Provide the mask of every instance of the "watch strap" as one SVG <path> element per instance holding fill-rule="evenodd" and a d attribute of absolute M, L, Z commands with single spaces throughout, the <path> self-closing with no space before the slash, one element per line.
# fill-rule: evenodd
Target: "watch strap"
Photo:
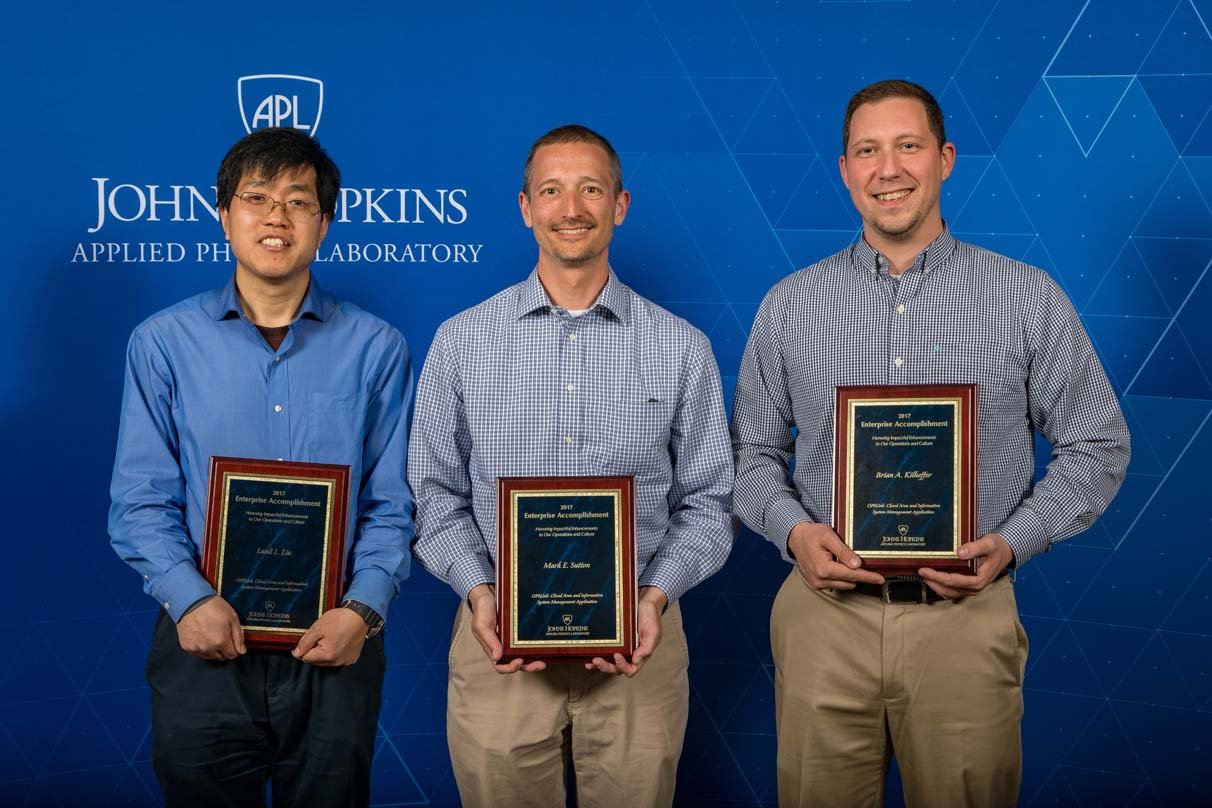
<path fill-rule="evenodd" d="M 349 609 L 357 614 L 366 622 L 368 629 L 366 636 L 368 639 L 376 635 L 382 630 L 384 623 L 384 618 L 376 611 L 373 608 L 362 602 L 350 599 L 347 599 L 341 603 L 341 607 Z"/>

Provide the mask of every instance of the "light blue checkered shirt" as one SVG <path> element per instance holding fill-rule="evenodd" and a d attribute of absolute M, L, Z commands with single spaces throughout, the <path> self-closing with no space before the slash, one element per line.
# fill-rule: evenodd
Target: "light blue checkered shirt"
<path fill-rule="evenodd" d="M 593 308 L 577 318 L 552 304 L 536 274 L 445 322 L 436 334 L 419 383 L 409 459 L 409 480 L 417 500 L 415 555 L 419 563 L 465 598 L 474 586 L 495 581 L 496 533 L 496 478 L 503 476 L 558 475 L 636 475 L 638 584 L 660 587 L 671 602 L 722 567 L 733 544 L 730 512 L 733 466 L 718 369 L 705 335 L 686 322 L 641 297 L 618 281 L 613 272 Z"/>
<path fill-rule="evenodd" d="M 732 428 L 737 467 L 736 508 L 744 522 L 779 547 L 785 558 L 788 533 L 799 522 L 831 523 L 834 387 L 841 385 L 978 383 L 978 533 L 998 532 L 1009 541 L 1017 565 L 1091 525 L 1105 509 L 1123 481 L 1129 457 L 1129 434 L 1116 397 L 1072 304 L 1046 272 L 954 239 L 946 229 L 898 280 L 887 273 L 886 262 L 864 240 L 784 279 L 767 294 L 758 311 L 738 377 Z M 1044 478 L 1033 486 L 1035 431 L 1053 443 L 1053 456 Z M 795 455 L 794 475 L 789 480 L 789 460 Z"/>

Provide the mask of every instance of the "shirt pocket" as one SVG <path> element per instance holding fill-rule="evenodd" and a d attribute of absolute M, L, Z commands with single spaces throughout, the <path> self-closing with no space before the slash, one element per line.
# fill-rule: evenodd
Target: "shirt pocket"
<path fill-rule="evenodd" d="M 668 474 L 671 468 L 670 448 L 670 430 L 674 409 L 674 403 L 653 398 L 629 397 L 604 402 L 600 408 L 598 430 L 602 438 L 597 448 L 597 457 L 602 473 L 614 475 L 634 475 L 638 478 Z"/>
<path fill-rule="evenodd" d="M 928 356 L 930 381 L 937 383 L 965 384 L 974 383 L 978 385 L 979 400 L 982 406 L 1009 407 L 1025 414 L 1025 384 L 1026 374 L 1021 361 L 1002 345 L 993 341 L 957 340 L 941 340 L 933 344 Z"/>
<path fill-rule="evenodd" d="M 356 395 L 339 396 L 322 393 L 311 393 L 308 399 L 307 443 L 308 455 L 311 462 L 350 465 L 356 469 L 359 465 L 363 441 L 364 402 Z"/>

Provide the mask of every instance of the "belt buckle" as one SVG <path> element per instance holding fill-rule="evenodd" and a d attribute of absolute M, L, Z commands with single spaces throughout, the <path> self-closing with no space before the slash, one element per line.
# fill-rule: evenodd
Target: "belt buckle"
<path fill-rule="evenodd" d="M 914 601 L 908 600 L 892 600 L 890 586 L 893 584 L 905 584 L 916 583 L 920 590 L 920 604 L 928 604 L 927 593 L 927 588 L 921 580 L 903 579 L 888 580 L 886 579 L 882 586 L 882 599 L 884 603 L 890 605 L 896 603 L 911 603 Z"/>

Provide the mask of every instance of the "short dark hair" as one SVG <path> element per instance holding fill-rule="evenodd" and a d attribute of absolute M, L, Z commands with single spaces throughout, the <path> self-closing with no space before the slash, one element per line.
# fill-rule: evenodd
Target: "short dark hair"
<path fill-rule="evenodd" d="M 532 146 L 525 162 L 522 191 L 528 195 L 531 178 L 532 164 L 537 150 L 543 146 L 570 143 L 589 143 L 601 147 L 606 153 L 609 159 L 615 194 L 619 194 L 623 188 L 621 163 L 615 150 L 606 138 L 585 126 L 574 124 L 568 124 L 553 129 L 539 138 Z"/>
<path fill-rule="evenodd" d="M 315 170 L 317 195 L 322 212 L 333 215 L 340 186 L 340 173 L 338 167 L 313 137 L 293 128 L 278 127 L 258 129 L 242 138 L 228 151 L 219 168 L 216 186 L 218 208 L 227 210 L 239 184 L 248 175 L 256 174 L 266 179 L 273 179 L 283 173 L 310 166 Z"/>
<path fill-rule="evenodd" d="M 911 82 L 896 79 L 877 82 L 861 89 L 852 96 L 847 106 L 843 126 L 843 155 L 848 149 L 851 121 L 856 110 L 862 105 L 892 98 L 908 98 L 918 100 L 924 107 L 929 128 L 937 140 L 940 148 L 947 142 L 946 137 L 943 112 L 937 101 L 931 93 L 921 86 Z"/>

